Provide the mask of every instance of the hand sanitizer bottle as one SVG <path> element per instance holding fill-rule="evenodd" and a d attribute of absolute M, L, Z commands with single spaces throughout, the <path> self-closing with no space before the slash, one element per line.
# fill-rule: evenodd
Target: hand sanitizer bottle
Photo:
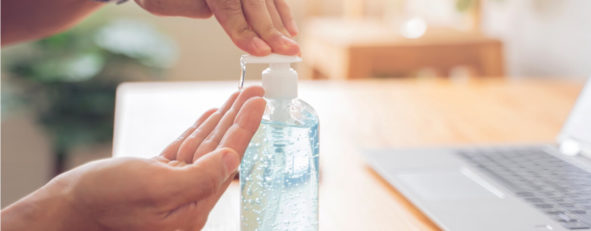
<path fill-rule="evenodd" d="M 318 137 L 318 118 L 313 108 L 303 101 L 297 98 L 297 73 L 290 67 L 290 63 L 302 61 L 298 56 L 286 56 L 274 54 L 265 57 L 243 56 L 242 62 L 246 64 L 251 63 L 270 63 L 269 67 L 262 72 L 262 79 L 267 105 L 259 128 L 251 141 L 240 166 L 241 206 L 241 231 L 270 231 L 274 230 L 289 231 L 313 231 L 318 230 L 318 187 L 319 175 L 318 156 L 319 152 Z"/>

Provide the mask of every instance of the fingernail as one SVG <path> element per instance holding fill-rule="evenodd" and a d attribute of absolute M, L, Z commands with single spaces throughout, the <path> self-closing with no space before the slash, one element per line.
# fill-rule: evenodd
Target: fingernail
<path fill-rule="evenodd" d="M 290 27 L 292 28 L 293 32 L 292 36 L 296 36 L 299 32 L 299 30 L 295 22 L 295 21 L 292 20 L 290 23 Z"/>
<path fill-rule="evenodd" d="M 287 55 L 295 55 L 299 53 L 299 45 L 293 40 L 285 36 L 281 36 L 281 37 L 279 40 L 279 45 L 281 48 L 280 50 L 279 48 L 276 52 Z"/>
<path fill-rule="evenodd" d="M 227 175 L 229 176 L 236 171 L 240 163 L 240 159 L 237 153 L 234 151 L 230 149 L 228 150 L 226 150 L 224 154 L 223 159 L 225 166 Z"/>
<path fill-rule="evenodd" d="M 257 52 L 262 53 L 268 53 L 271 51 L 271 47 L 268 45 L 261 39 L 257 37 L 254 37 L 251 42 L 253 47 Z"/>
<path fill-rule="evenodd" d="M 286 36 L 282 35 L 281 38 L 281 46 L 286 47 L 284 48 L 289 48 L 295 46 L 297 46 L 297 43 L 293 40 L 289 38 Z"/>
<path fill-rule="evenodd" d="M 286 36 L 291 37 L 293 37 L 292 33 L 288 30 L 289 29 L 284 28 L 282 30 L 281 28 L 281 33 Z"/>

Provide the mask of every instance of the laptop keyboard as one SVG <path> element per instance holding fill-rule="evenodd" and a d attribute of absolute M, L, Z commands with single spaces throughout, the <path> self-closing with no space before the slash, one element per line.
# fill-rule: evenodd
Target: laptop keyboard
<path fill-rule="evenodd" d="M 481 170 L 497 180 L 518 196 L 548 215 L 568 229 L 574 230 L 591 228 L 591 173 L 558 158 L 547 153 L 542 148 L 516 148 L 512 149 L 496 149 L 464 150 L 457 153 Z"/>

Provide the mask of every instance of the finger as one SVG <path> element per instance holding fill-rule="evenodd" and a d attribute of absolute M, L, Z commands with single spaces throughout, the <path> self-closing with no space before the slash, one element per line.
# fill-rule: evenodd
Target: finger
<path fill-rule="evenodd" d="M 286 0 L 275 0 L 275 5 L 279 14 L 281 17 L 283 24 L 289 32 L 290 32 L 291 36 L 295 36 L 298 34 L 298 30 L 297 26 L 293 17 L 289 6 L 285 1 Z"/>
<path fill-rule="evenodd" d="M 183 161 L 188 163 L 192 163 L 194 153 L 201 143 L 209 134 L 215 127 L 219 121 L 226 112 L 231 106 L 234 102 L 238 96 L 239 92 L 234 92 L 224 104 L 221 108 L 212 114 L 185 139 L 179 147 L 177 153 L 176 160 Z"/>
<path fill-rule="evenodd" d="M 266 3 L 267 9 L 272 20 L 273 26 L 279 31 L 283 34 L 289 37 L 293 37 L 292 36 L 289 31 L 285 27 L 281 17 L 275 5 L 274 0 L 266 0 Z"/>
<path fill-rule="evenodd" d="M 186 165 L 187 164 L 183 161 L 180 161 L 174 160 L 169 162 L 168 161 L 168 165 L 175 167 L 181 167 Z"/>
<path fill-rule="evenodd" d="M 219 143 L 226 133 L 226 132 L 234 122 L 237 115 L 247 100 L 248 100 L 254 97 L 260 97 L 264 95 L 264 91 L 262 87 L 258 86 L 252 86 L 243 90 L 235 101 L 231 108 L 227 111 L 216 127 L 201 144 L 197 149 L 193 156 L 193 161 L 197 159 L 204 154 L 212 151 L 217 148 Z"/>
<path fill-rule="evenodd" d="M 235 124 L 227 133 L 220 144 L 221 147 L 235 147 L 240 150 L 233 149 L 241 156 L 243 156 L 245 150 L 252 137 L 258 128 L 266 104 L 265 100 L 259 97 L 256 97 L 249 100 L 243 107 L 237 116 Z M 211 196 L 205 201 L 198 204 L 198 210 L 209 212 L 214 206 L 231 182 L 235 174 L 234 172 L 224 183 L 215 194 Z"/>
<path fill-rule="evenodd" d="M 271 54 L 271 48 L 265 41 L 261 40 L 256 33 L 252 31 L 245 18 L 242 10 L 242 6 L 240 0 L 227 0 L 223 1 L 217 0 L 205 0 L 214 14 L 216 18 L 225 31 L 239 48 L 253 55 L 260 56 Z"/>
<path fill-rule="evenodd" d="M 155 160 L 165 164 L 168 164 L 171 160 L 163 156 L 159 155 L 158 156 L 154 156 L 153 159 L 155 159 Z"/>
<path fill-rule="evenodd" d="M 274 53 L 289 55 L 296 55 L 299 51 L 299 47 L 297 43 L 279 32 L 274 26 L 266 6 L 265 0 L 243 0 L 243 4 L 244 14 L 248 23 L 254 30 L 271 48 Z"/>
<path fill-rule="evenodd" d="M 176 158 L 177 153 L 180 146 L 186 138 L 188 136 L 207 119 L 210 115 L 214 113 L 218 109 L 210 109 L 200 116 L 200 118 L 190 127 L 186 130 L 174 141 L 165 148 L 160 155 L 160 156 L 165 158 L 169 160 L 175 160 Z"/>
<path fill-rule="evenodd" d="M 233 150 L 229 148 L 222 148 L 209 153 L 193 163 L 180 168 L 175 169 L 174 173 L 170 178 L 168 188 L 173 189 L 169 195 L 173 196 L 173 208 L 182 206 L 186 204 L 195 202 L 199 203 L 207 197 L 218 192 L 220 188 L 226 181 L 236 170 L 240 163 L 240 156 Z"/>
<path fill-rule="evenodd" d="M 236 151 L 242 157 L 252 137 L 257 130 L 261 122 L 264 111 L 265 110 L 266 102 L 262 97 L 255 97 L 248 100 L 241 108 L 232 126 L 227 130 L 218 147 L 223 148 L 230 148 Z"/>

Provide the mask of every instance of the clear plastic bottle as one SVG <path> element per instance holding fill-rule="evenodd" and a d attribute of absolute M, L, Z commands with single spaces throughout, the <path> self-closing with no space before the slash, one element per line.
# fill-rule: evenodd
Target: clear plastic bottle
<path fill-rule="evenodd" d="M 303 101 L 297 98 L 297 73 L 289 67 L 289 62 L 298 61 L 298 57 L 271 55 L 273 56 L 251 58 L 247 63 L 259 62 L 272 63 L 270 67 L 263 72 L 263 86 L 266 91 L 267 106 L 260 126 L 249 145 L 241 164 L 240 169 L 241 201 L 241 231 L 269 231 L 273 230 L 306 231 L 313 231 L 318 230 L 318 155 L 319 151 L 318 138 L 318 118 L 313 108 Z"/>

